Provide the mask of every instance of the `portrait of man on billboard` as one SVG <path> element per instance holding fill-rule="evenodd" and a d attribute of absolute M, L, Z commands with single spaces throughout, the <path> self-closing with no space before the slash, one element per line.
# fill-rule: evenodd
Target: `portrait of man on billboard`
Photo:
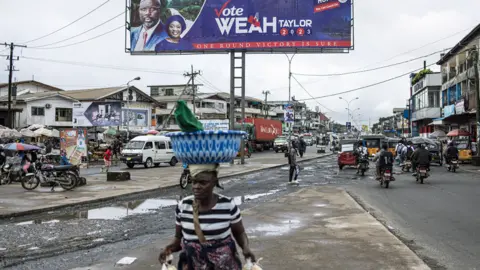
<path fill-rule="evenodd" d="M 162 8 L 162 4 L 161 0 L 140 0 L 138 11 L 138 18 L 142 24 L 137 27 L 132 27 L 131 32 L 131 51 L 153 51 L 156 45 L 163 40 L 168 36 L 164 25 L 161 20 Z"/>

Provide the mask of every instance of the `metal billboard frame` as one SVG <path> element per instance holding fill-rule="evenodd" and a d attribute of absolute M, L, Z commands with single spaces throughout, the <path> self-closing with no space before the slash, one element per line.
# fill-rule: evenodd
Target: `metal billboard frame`
<path fill-rule="evenodd" d="M 354 0 L 351 0 L 351 19 L 350 23 L 351 31 L 351 46 L 348 48 L 322 47 L 318 48 L 304 48 L 306 49 L 293 48 L 259 49 L 252 51 L 245 49 L 234 49 L 216 50 L 174 51 L 152 52 L 150 51 L 132 52 L 130 46 L 130 34 L 131 24 L 130 17 L 132 2 L 132 0 L 125 0 L 126 5 L 125 8 L 125 44 L 124 42 L 125 53 L 130 53 L 128 54 L 137 56 L 152 55 L 191 55 L 214 54 L 225 54 L 237 52 L 248 52 L 248 54 L 283 54 L 287 53 L 296 54 L 317 54 L 332 53 L 336 54 L 341 53 L 348 53 L 352 50 L 354 50 L 355 41 L 354 20 Z"/>

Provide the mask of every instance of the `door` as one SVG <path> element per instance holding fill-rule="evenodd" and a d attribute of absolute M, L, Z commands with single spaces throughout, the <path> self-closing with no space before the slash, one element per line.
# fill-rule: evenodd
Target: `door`
<path fill-rule="evenodd" d="M 149 158 L 151 158 L 154 163 L 155 161 L 155 157 L 156 151 L 154 147 L 153 142 L 149 142 L 151 141 L 147 142 L 146 141 L 143 151 L 143 162 L 147 162 L 145 161 Z"/>
<path fill-rule="evenodd" d="M 156 163 L 167 162 L 169 162 L 170 160 L 167 161 L 166 148 L 166 143 L 163 141 L 157 141 L 155 142 L 156 150 Z"/>
<path fill-rule="evenodd" d="M 166 152 L 166 155 L 169 162 L 174 156 L 175 155 L 173 150 L 171 141 L 168 141 L 168 148 Z"/>

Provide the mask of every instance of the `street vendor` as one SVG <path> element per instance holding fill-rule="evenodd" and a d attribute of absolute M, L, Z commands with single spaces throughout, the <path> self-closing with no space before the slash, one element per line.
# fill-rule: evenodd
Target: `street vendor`
<path fill-rule="evenodd" d="M 221 266 L 225 269 L 240 270 L 242 267 L 234 239 L 242 249 L 245 257 L 255 261 L 255 257 L 250 249 L 247 235 L 244 228 L 240 211 L 233 199 L 213 192 L 214 187 L 218 185 L 218 164 L 201 164 L 195 165 L 191 164 L 190 169 L 193 183 L 192 184 L 193 196 L 185 197 L 178 205 L 175 212 L 176 220 L 176 227 L 174 240 L 160 253 L 159 259 L 161 263 L 165 262 L 167 257 L 172 253 L 182 251 L 179 262 L 178 269 L 217 269 L 216 267 Z M 207 218 L 212 215 L 216 215 L 215 219 Z"/>
<path fill-rule="evenodd" d="M 164 248 L 159 256 L 160 263 L 165 264 L 172 253 L 181 251 L 178 266 L 178 270 L 215 269 L 221 269 L 242 270 L 242 264 L 237 252 L 236 242 L 241 247 L 244 257 L 255 261 L 255 257 L 250 249 L 248 237 L 245 231 L 240 210 L 235 203 L 233 199 L 214 192 L 214 188 L 220 186 L 218 176 L 220 167 L 218 163 L 204 164 L 200 161 L 195 164 L 188 164 L 192 181 L 192 187 L 193 195 L 185 198 L 178 203 L 175 212 L 175 235 L 171 243 Z M 179 101 L 175 113 L 176 120 L 183 132 L 192 132 L 203 131 L 202 125 L 188 108 L 184 101 Z M 197 151 L 196 155 L 203 155 Z"/>

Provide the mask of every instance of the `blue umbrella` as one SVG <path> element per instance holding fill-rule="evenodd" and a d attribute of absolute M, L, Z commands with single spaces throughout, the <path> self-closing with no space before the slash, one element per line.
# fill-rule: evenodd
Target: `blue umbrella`
<path fill-rule="evenodd" d="M 19 143 L 9 143 L 11 144 L 6 144 L 4 147 L 5 150 L 18 151 L 28 151 L 37 150 L 41 150 L 41 148 L 36 146 L 27 144 Z"/>

